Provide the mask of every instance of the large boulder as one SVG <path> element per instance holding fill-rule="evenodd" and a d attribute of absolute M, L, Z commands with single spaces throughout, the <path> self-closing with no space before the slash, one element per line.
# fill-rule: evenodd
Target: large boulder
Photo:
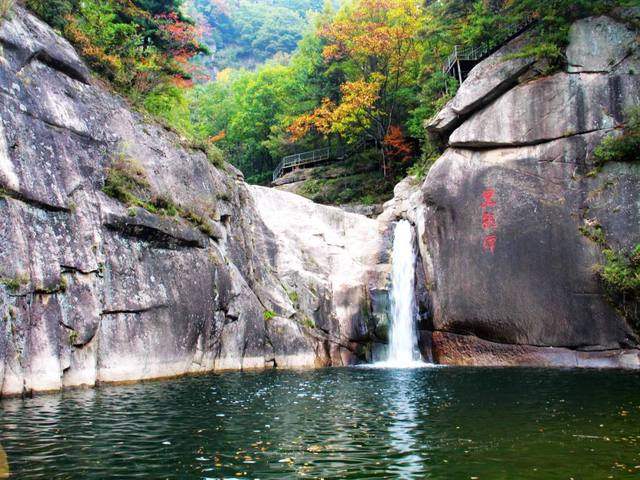
<path fill-rule="evenodd" d="M 451 134 L 449 144 L 455 147 L 488 147 L 529 145 L 590 132 L 618 127 L 622 123 L 625 110 L 640 103 L 640 76 L 627 74 L 570 74 L 564 72 L 538 79 L 518 86 L 510 90 L 490 105 L 476 113 Z"/>
<path fill-rule="evenodd" d="M 534 65 L 535 59 L 530 57 L 520 58 L 512 57 L 531 41 L 530 35 L 526 34 L 518 37 L 509 42 L 492 55 L 482 61 L 472 69 L 468 76 L 460 86 L 455 97 L 427 123 L 426 128 L 435 133 L 444 134 L 451 131 L 463 121 L 465 116 L 482 106 L 487 104 L 518 83 L 519 78 Z"/>
<path fill-rule="evenodd" d="M 480 101 L 487 95 L 477 77 L 493 72 L 488 66 L 500 61 L 500 52 L 478 65 L 430 129 L 445 136 L 449 147 L 431 169 L 422 187 L 422 196 L 411 201 L 419 238 L 426 282 L 433 307 L 433 335 L 430 343 L 437 362 L 470 365 L 545 365 L 640 368 L 639 336 L 605 295 L 595 269 L 604 262 L 601 241 L 589 232 L 595 227 L 604 231 L 610 248 L 627 249 L 640 243 L 640 172 L 635 164 L 611 163 L 596 169 L 594 150 L 606 136 L 619 135 L 629 108 L 640 105 L 640 76 L 627 66 L 638 63 L 637 33 L 618 21 L 606 16 L 576 21 L 571 30 L 567 70 L 543 78 L 529 72 L 512 81 L 505 92 L 494 79 L 493 101 Z M 442 123 L 456 107 L 462 114 L 455 121 Z"/>
<path fill-rule="evenodd" d="M 127 102 L 92 81 L 88 70 L 71 46 L 51 29 L 19 6 L 10 19 L 0 23 L 0 282 L 0 396 L 106 382 L 130 381 L 217 370 L 343 364 L 355 361 L 360 339 L 371 341 L 358 333 L 368 328 L 367 317 L 351 300 L 367 297 L 367 276 L 349 273 L 349 265 L 364 271 L 362 266 L 334 261 L 329 251 L 344 249 L 343 260 L 370 243 L 368 219 L 323 207 L 306 214 L 307 225 L 313 224 L 309 214 L 325 215 L 329 220 L 317 241 L 328 249 L 322 262 L 333 261 L 333 270 L 313 266 L 312 256 L 303 260 L 308 264 L 290 265 L 284 260 L 307 244 L 303 231 L 298 230 L 300 245 L 283 243 L 264 222 L 242 175 L 231 166 L 213 167 L 203 152 L 192 148 L 176 134 L 145 120 L 128 108 Z M 114 171 L 134 179 L 138 186 L 130 194 L 169 205 L 180 214 L 162 215 L 126 205 L 102 192 Z M 278 216 L 297 196 L 279 197 L 273 207 Z M 351 226 L 359 228 L 357 236 L 345 237 Z M 299 288 L 299 299 L 291 293 Z"/>

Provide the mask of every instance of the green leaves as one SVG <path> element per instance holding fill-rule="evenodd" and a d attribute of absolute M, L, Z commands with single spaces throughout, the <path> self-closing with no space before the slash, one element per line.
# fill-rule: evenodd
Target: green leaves
<path fill-rule="evenodd" d="M 600 166 L 608 162 L 636 162 L 640 161 L 640 108 L 635 108 L 630 111 L 628 115 L 629 119 L 622 135 L 615 137 L 611 136 L 604 139 L 599 146 L 595 149 L 594 154 Z"/>

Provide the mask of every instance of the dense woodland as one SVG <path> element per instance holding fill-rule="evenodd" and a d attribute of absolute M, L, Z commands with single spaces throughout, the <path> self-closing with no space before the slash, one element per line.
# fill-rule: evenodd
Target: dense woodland
<path fill-rule="evenodd" d="M 202 27 L 202 41 L 212 53 L 197 57 L 196 62 L 214 75 L 225 68 L 253 68 L 278 55 L 285 56 L 293 52 L 310 24 L 310 16 L 315 12 L 322 10 L 323 0 L 189 0 L 185 3 L 186 11 Z"/>
<path fill-rule="evenodd" d="M 241 168 L 250 182 L 266 183 L 282 155 L 331 144 L 351 148 L 355 168 L 359 160 L 376 163 L 379 180 L 370 184 L 377 192 L 393 186 L 395 180 L 408 170 L 422 176 L 438 153 L 438 146 L 425 136 L 423 125 L 456 91 L 456 80 L 441 73 L 441 65 L 456 44 L 497 43 L 507 27 L 528 17 L 537 19 L 534 29 L 537 41 L 521 54 L 547 59 L 547 73 L 561 65 L 570 23 L 575 18 L 605 11 L 619 5 L 633 5 L 635 0 L 450 0 L 421 2 L 413 0 L 351 0 L 319 4 L 319 0 L 249 2 L 240 0 L 145 0 L 26 0 L 26 5 L 70 39 L 94 69 L 146 113 L 151 114 L 208 152 L 215 163 L 224 159 Z M 255 69 L 237 68 L 245 61 L 252 65 L 266 61 Z"/>

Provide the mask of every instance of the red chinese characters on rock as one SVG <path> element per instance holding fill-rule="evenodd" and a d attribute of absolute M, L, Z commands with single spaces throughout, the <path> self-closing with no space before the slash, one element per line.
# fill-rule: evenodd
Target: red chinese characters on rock
<path fill-rule="evenodd" d="M 482 227 L 486 234 L 483 240 L 482 249 L 483 247 L 483 252 L 489 252 L 493 254 L 495 251 L 497 241 L 497 237 L 494 232 L 497 227 L 497 223 L 493 209 L 498 205 L 494 199 L 495 193 L 495 189 L 486 189 L 482 194 L 482 198 L 483 200 L 481 204 L 482 212 Z"/>

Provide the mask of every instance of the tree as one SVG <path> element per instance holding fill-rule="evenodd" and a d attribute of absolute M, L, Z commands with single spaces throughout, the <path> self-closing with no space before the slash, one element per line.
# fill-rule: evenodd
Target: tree
<path fill-rule="evenodd" d="M 341 72 L 346 80 L 340 85 L 338 99 L 325 98 L 317 108 L 293 121 L 290 130 L 293 139 L 298 140 L 313 130 L 325 135 L 335 134 L 350 143 L 368 139 L 374 143 L 381 153 L 381 164 L 385 177 L 389 170 L 384 139 L 389 138 L 391 126 L 402 124 L 415 97 L 419 72 L 420 47 L 415 35 L 419 25 L 421 10 L 418 3 L 413 0 L 360 0 L 345 5 L 338 13 L 336 17 L 320 27 L 319 34 L 325 43 L 323 57 L 332 70 Z"/>

